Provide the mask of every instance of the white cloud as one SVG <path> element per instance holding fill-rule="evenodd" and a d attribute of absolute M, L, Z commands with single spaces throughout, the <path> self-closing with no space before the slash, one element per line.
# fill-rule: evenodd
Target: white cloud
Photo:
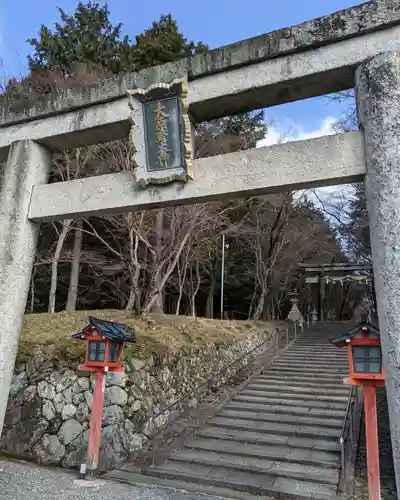
<path fill-rule="evenodd" d="M 277 126 L 273 124 L 269 127 L 267 136 L 258 142 L 257 147 L 261 147 L 270 146 L 276 144 L 308 139 L 335 134 L 335 126 L 339 118 L 332 116 L 326 116 L 316 128 L 310 131 L 305 131 L 302 125 L 291 122 L 290 120 L 285 120 L 284 126 Z M 312 191 L 305 190 L 299 191 L 295 197 L 300 199 L 304 194 L 315 203 L 317 207 L 321 208 L 324 212 L 328 210 L 327 217 L 333 224 L 336 220 L 329 215 L 329 211 L 335 212 L 335 206 L 343 205 L 343 200 L 351 197 L 353 192 L 351 186 L 339 186 L 322 187 Z"/>
<path fill-rule="evenodd" d="M 279 126 L 271 125 L 268 130 L 267 136 L 257 143 L 257 147 L 269 146 L 275 144 L 294 141 L 303 140 L 329 135 L 332 135 L 336 133 L 334 127 L 338 120 L 338 118 L 332 116 L 328 116 L 324 118 L 316 129 L 309 131 L 305 131 L 302 125 L 296 124 L 286 119 L 284 126 Z"/>

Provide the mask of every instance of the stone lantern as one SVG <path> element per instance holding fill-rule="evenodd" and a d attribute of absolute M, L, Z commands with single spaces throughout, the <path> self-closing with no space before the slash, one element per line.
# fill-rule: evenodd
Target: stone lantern
<path fill-rule="evenodd" d="M 298 295 L 297 291 L 294 291 L 289 294 L 292 305 L 291 309 L 288 315 L 287 319 L 295 323 L 299 322 L 303 322 L 303 318 L 301 313 L 298 308 Z"/>

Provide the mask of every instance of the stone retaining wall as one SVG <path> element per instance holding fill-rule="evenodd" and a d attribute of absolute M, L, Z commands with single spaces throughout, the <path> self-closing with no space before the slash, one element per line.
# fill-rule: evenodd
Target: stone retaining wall
<path fill-rule="evenodd" d="M 154 424 L 150 423 L 149 417 L 172 403 L 183 393 L 188 405 L 193 403 L 193 387 L 267 339 L 265 346 L 273 355 L 277 330 L 272 327 L 263 333 L 250 331 L 246 339 L 229 345 L 204 345 L 183 349 L 173 356 L 156 357 L 151 356 L 146 359 L 132 358 L 125 362 L 126 374 L 107 374 L 100 460 L 100 469 L 105 470 L 114 467 L 142 448 L 154 429 L 153 425 L 159 430 L 178 415 L 182 408 L 175 408 L 157 418 Z M 65 362 L 40 356 L 36 353 L 26 363 L 16 366 L 0 448 L 4 452 L 24 456 L 44 464 L 59 464 L 68 468 L 76 467 L 85 462 L 94 378 L 67 367 Z M 248 362 L 245 360 L 227 371 L 222 383 L 235 375 Z"/>

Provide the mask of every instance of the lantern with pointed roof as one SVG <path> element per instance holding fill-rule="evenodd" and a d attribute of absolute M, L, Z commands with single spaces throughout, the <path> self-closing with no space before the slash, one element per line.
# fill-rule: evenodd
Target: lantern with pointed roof
<path fill-rule="evenodd" d="M 103 370 L 107 372 L 123 372 L 122 360 L 124 344 L 127 342 L 136 342 L 135 333 L 124 324 L 98 319 L 93 317 L 89 317 L 89 324 L 81 331 L 71 336 L 78 340 L 84 340 L 86 344 L 85 363 L 78 368 L 83 371 L 96 371 Z"/>
<path fill-rule="evenodd" d="M 332 343 L 338 347 L 343 347 L 347 346 L 348 350 L 349 368 L 349 375 L 347 382 L 353 385 L 360 385 L 371 384 L 377 386 L 384 385 L 384 371 L 382 361 L 380 334 L 378 328 L 369 322 L 364 320 L 355 327 L 340 337 L 332 340 Z"/>

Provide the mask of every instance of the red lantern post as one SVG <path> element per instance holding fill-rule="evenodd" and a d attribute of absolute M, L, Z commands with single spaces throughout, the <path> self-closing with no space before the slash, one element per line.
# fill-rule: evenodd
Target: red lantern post
<path fill-rule="evenodd" d="M 343 336 L 332 341 L 336 346 L 341 347 L 347 346 L 348 350 L 349 368 L 350 373 L 346 380 L 346 383 L 358 386 L 363 386 L 364 396 L 364 407 L 366 434 L 367 458 L 369 495 L 369 500 L 381 500 L 380 485 L 380 478 L 379 455 L 378 432 L 376 397 L 376 387 L 380 387 L 385 385 L 381 351 L 379 330 L 375 328 L 371 323 L 363 322 Z"/>
<path fill-rule="evenodd" d="M 88 444 L 87 461 L 81 468 L 81 472 L 86 476 L 92 476 L 96 474 L 98 470 L 99 454 L 101 437 L 102 417 L 104 405 L 104 397 L 106 377 L 108 372 L 125 372 L 122 363 L 124 342 L 135 342 L 134 332 L 130 331 L 125 325 L 89 317 L 89 324 L 82 331 L 75 334 L 71 337 L 85 341 L 86 346 L 85 361 L 78 369 L 84 371 L 95 372 L 96 375 Z"/>

